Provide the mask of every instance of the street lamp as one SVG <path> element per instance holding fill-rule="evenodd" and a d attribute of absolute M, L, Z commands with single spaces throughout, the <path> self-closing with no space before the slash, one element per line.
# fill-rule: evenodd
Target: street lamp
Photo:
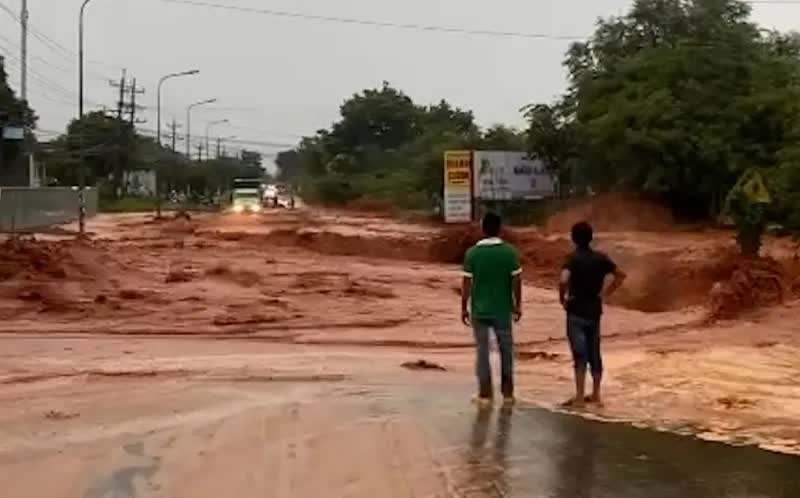
<path fill-rule="evenodd" d="M 82 118 L 84 114 L 84 16 L 87 5 L 91 0 L 84 0 L 81 6 L 79 16 L 79 118 Z M 85 199 L 85 190 L 86 184 L 83 160 L 81 159 L 78 166 L 79 186 L 78 200 L 79 206 L 78 220 L 79 222 L 79 232 L 82 236 L 85 232 L 85 216 L 86 212 Z"/>
<path fill-rule="evenodd" d="M 159 80 L 157 88 L 157 143 L 159 147 L 159 155 L 160 157 L 162 141 L 161 140 L 161 92 L 163 83 L 169 79 L 199 74 L 199 70 L 195 69 L 187 71 L 169 74 L 164 76 Z M 155 187 L 156 205 L 156 217 L 160 218 L 162 214 L 161 209 L 161 199 L 160 194 L 158 172 L 156 171 Z"/>
<path fill-rule="evenodd" d="M 194 107 L 215 103 L 217 102 L 217 98 L 207 99 L 209 100 L 200 101 L 190 105 L 187 107 L 186 140 L 186 154 L 188 159 L 191 159 L 191 112 Z"/>
<path fill-rule="evenodd" d="M 221 120 L 214 121 L 207 123 L 206 128 L 205 142 L 206 148 L 206 158 L 210 157 L 210 148 L 209 135 L 211 127 L 220 124 L 230 123 L 228 119 L 223 119 Z"/>
<path fill-rule="evenodd" d="M 91 0 L 84 0 L 80 8 L 79 21 L 79 118 L 83 117 L 84 111 L 84 16 L 86 7 Z"/>
<path fill-rule="evenodd" d="M 199 74 L 199 70 L 195 69 L 187 71 L 169 74 L 161 78 L 159 81 L 157 89 L 157 142 L 160 147 L 161 144 L 161 89 L 164 82 L 170 79 L 180 77 Z"/>

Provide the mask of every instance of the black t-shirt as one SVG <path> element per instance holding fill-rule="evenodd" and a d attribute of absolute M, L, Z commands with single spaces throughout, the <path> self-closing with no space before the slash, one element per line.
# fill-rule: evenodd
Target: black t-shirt
<path fill-rule="evenodd" d="M 570 271 L 569 292 L 569 297 L 567 305 L 567 312 L 572 315 L 591 320 L 599 320 L 602 313 L 602 300 L 601 295 L 605 277 L 615 271 L 618 266 L 605 254 L 588 249 L 578 249 L 567 258 L 564 268 Z"/>

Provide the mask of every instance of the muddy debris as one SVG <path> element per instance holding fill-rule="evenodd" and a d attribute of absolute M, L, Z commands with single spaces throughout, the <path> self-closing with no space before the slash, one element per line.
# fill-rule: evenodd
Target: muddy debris
<path fill-rule="evenodd" d="M 785 270 L 780 263 L 770 258 L 760 258 L 756 259 L 743 259 L 737 266 L 728 280 L 719 282 L 714 285 L 709 295 L 709 311 L 711 320 L 735 318 L 742 313 L 764 307 L 777 305 L 783 303 L 788 293 Z"/>
<path fill-rule="evenodd" d="M 64 265 L 70 263 L 72 259 L 65 244 L 40 241 L 29 239 L 12 238 L 0 244 L 0 280 L 6 280 L 21 276 L 32 278 L 38 277 L 58 279 L 64 279 L 67 275 Z"/>
<path fill-rule="evenodd" d="M 517 351 L 515 355 L 518 360 L 523 361 L 535 361 L 539 360 L 546 361 L 555 361 L 560 359 L 561 355 L 557 353 L 553 353 L 542 351 Z"/>
<path fill-rule="evenodd" d="M 169 271 L 165 278 L 165 283 L 184 283 L 191 282 L 196 276 L 195 272 L 191 271 L 187 269 L 175 269 Z"/>
<path fill-rule="evenodd" d="M 49 420 L 56 421 L 62 421 L 76 418 L 81 415 L 77 413 L 71 413 L 65 412 L 58 410 L 50 410 L 45 413 L 44 417 Z"/>
<path fill-rule="evenodd" d="M 246 287 L 251 287 L 256 285 L 261 282 L 261 278 L 255 271 L 235 269 L 223 263 L 215 266 L 206 270 L 206 274 L 207 276 L 227 281 Z"/>
<path fill-rule="evenodd" d="M 244 315 L 228 314 L 223 314 L 214 318 L 212 322 L 215 326 L 225 327 L 243 325 L 251 325 L 275 323 L 280 322 L 285 320 L 285 318 L 276 315 L 268 316 L 257 314 Z"/>
<path fill-rule="evenodd" d="M 391 299 L 396 297 L 395 293 L 390 287 L 369 283 L 365 283 L 354 281 L 349 281 L 349 282 L 344 290 L 345 295 L 353 297 L 370 297 L 380 299 Z"/>
<path fill-rule="evenodd" d="M 757 403 L 752 400 L 735 396 L 725 396 L 719 398 L 715 400 L 717 404 L 724 408 L 726 410 L 740 410 L 754 407 Z"/>
<path fill-rule="evenodd" d="M 145 291 L 134 289 L 123 289 L 118 292 L 118 297 L 124 300 L 141 300 L 146 298 L 151 294 Z"/>
<path fill-rule="evenodd" d="M 401 367 L 409 370 L 416 371 L 426 370 L 441 371 L 448 371 L 444 366 L 422 359 L 419 360 L 411 362 L 406 362 L 401 364 Z"/>

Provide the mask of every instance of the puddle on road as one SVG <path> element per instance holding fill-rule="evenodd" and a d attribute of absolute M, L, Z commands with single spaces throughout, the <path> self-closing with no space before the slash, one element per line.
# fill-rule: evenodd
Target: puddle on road
<path fill-rule="evenodd" d="M 508 497 L 599 498 L 800 498 L 800 458 L 773 453 L 750 447 L 736 447 L 616 424 L 601 423 L 521 405 L 511 408 L 495 407 L 490 410 L 464 406 L 466 397 L 458 397 L 450 393 L 437 393 L 435 397 L 423 389 L 397 391 L 397 398 L 387 397 L 383 404 L 386 416 L 411 414 L 420 424 L 429 424 L 431 430 L 444 440 L 443 448 L 450 448 L 448 477 L 457 496 L 480 498 Z"/>

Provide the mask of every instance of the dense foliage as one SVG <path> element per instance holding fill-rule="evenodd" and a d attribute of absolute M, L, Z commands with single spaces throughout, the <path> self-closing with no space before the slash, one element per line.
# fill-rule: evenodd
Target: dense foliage
<path fill-rule="evenodd" d="M 329 204 L 340 204 L 362 198 L 386 202 L 398 207 L 412 209 L 432 206 L 437 203 L 443 187 L 442 160 L 444 152 L 451 149 L 485 148 L 524 150 L 524 136 L 515 130 L 498 125 L 482 133 L 475 123 L 472 113 L 455 107 L 443 100 L 437 104 L 426 106 L 416 104 L 404 93 L 385 83 L 381 88 L 365 90 L 344 102 L 340 109 L 341 117 L 330 129 L 318 131 L 315 136 L 303 139 L 295 149 L 281 153 L 276 159 L 281 178 L 302 185 L 306 199 Z"/>
<path fill-rule="evenodd" d="M 800 39 L 762 30 L 749 21 L 750 7 L 739 0 L 638 0 L 626 16 L 601 21 L 590 40 L 572 45 L 565 61 L 570 77 L 570 88 L 560 105 L 566 118 L 577 128 L 585 178 L 593 184 L 608 187 L 621 185 L 663 197 L 680 213 L 694 216 L 718 213 L 727 193 L 743 173 L 753 168 L 764 169 L 769 177 L 781 167 L 796 167 L 786 162 L 797 151 L 798 107 L 800 103 Z M 773 181 L 773 188 L 782 189 L 786 186 Z"/>
<path fill-rule="evenodd" d="M 29 108 L 28 104 L 17 97 L 9 85 L 7 79 L 7 75 L 4 64 L 4 59 L 0 55 L 0 129 L 5 126 L 24 127 L 29 128 L 35 125 L 37 118 L 33 111 Z M 0 180 L 13 177 L 11 170 L 20 161 L 23 150 L 23 142 L 19 141 L 5 140 L 0 139 Z"/>
<path fill-rule="evenodd" d="M 526 149 L 546 162 L 564 194 L 577 193 L 590 186 L 593 190 L 618 189 L 644 193 L 668 203 L 678 215 L 695 218 L 719 216 L 729 192 L 746 171 L 760 170 L 774 196 L 766 214 L 773 220 L 800 229 L 800 37 L 763 30 L 750 20 L 750 5 L 740 0 L 636 0 L 626 15 L 600 20 L 592 37 L 571 46 L 564 58 L 570 81 L 566 92 L 557 102 L 533 104 L 522 108 L 530 126 L 523 135 L 501 128 L 480 132 L 470 112 L 453 108 L 445 102 L 429 107 L 416 105 L 404 94 L 388 85 L 356 95 L 341 106 L 341 119 L 330 128 L 303 140 L 296 149 L 282 153 L 277 160 L 283 178 L 307 183 L 321 201 L 340 202 L 363 196 L 386 198 L 398 206 L 430 204 L 440 194 L 442 151 L 449 148 Z"/>
<path fill-rule="evenodd" d="M 39 158 L 46 163 L 50 184 L 73 185 L 79 183 L 82 165 L 87 184 L 98 186 L 103 197 L 114 198 L 125 194 L 123 186 L 124 171 L 153 170 L 158 172 L 159 186 L 162 193 L 173 191 L 188 193 L 194 197 L 204 197 L 228 190 L 232 184 L 233 178 L 263 176 L 264 172 L 261 166 L 261 154 L 244 150 L 239 157 L 223 157 L 202 162 L 190 161 L 183 155 L 159 146 L 153 138 L 140 135 L 130 123 L 102 112 L 93 112 L 71 122 L 66 132 L 44 148 Z"/>

